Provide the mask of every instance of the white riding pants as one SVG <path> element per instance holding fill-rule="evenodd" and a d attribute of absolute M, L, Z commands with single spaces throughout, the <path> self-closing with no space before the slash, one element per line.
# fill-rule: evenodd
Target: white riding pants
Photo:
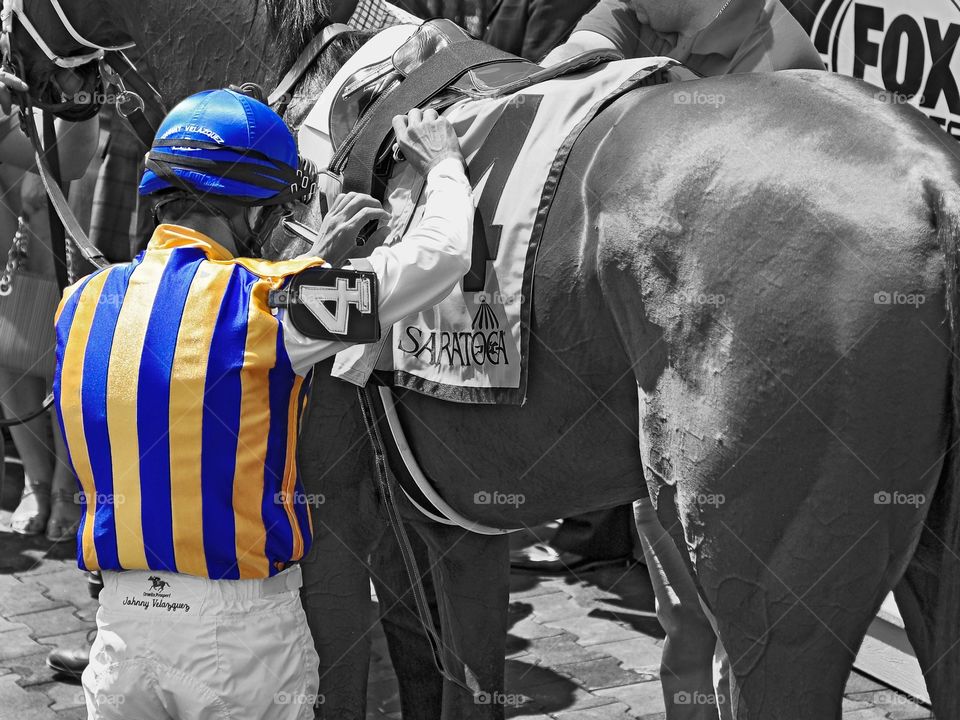
<path fill-rule="evenodd" d="M 178 574 L 149 571 L 103 572 L 104 586 L 97 615 L 98 631 L 82 681 L 90 720 L 293 720 L 313 718 L 318 686 L 318 660 L 298 593 L 302 583 L 300 567 L 296 565 L 267 580 L 214 580 Z"/>

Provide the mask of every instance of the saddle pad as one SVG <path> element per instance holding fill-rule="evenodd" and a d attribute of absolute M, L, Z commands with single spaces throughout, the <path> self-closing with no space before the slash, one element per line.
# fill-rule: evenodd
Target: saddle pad
<path fill-rule="evenodd" d="M 394 384 L 452 402 L 522 405 L 526 395 L 528 350 L 534 265 L 546 218 L 570 150 L 584 128 L 602 108 L 658 70 L 676 64 L 667 57 L 613 62 L 594 70 L 541 83 L 504 98 L 460 101 L 444 113 L 456 128 L 468 165 L 478 210 L 475 223 L 473 265 L 465 279 L 440 305 L 402 320 L 393 327 L 392 364 Z M 387 207 L 393 217 L 394 239 L 416 226 L 423 213 L 422 181 L 409 166 L 399 165 L 388 186 Z M 357 368 L 369 363 L 371 350 L 354 350 L 339 357 L 334 374 L 357 382 Z M 383 368 L 384 351 L 377 369 Z"/>
<path fill-rule="evenodd" d="M 641 84 L 658 70 L 678 66 L 675 60 L 654 57 L 613 62 L 590 71 L 543 82 L 503 98 L 459 101 L 444 113 L 456 127 L 470 170 L 478 211 L 475 224 L 474 263 L 468 276 L 439 306 L 403 320 L 375 346 L 354 346 L 338 355 L 332 374 L 359 385 L 365 384 L 375 369 L 392 371 L 394 384 L 450 401 L 489 404 L 522 404 L 526 395 L 528 347 L 534 265 L 548 211 L 571 148 L 590 120 L 613 99 Z M 333 154 L 328 122 L 334 98 L 357 70 L 387 60 L 418 28 L 406 25 L 380 32 L 350 58 L 324 91 L 301 128 L 298 138 L 301 154 L 326 168 Z M 392 215 L 393 242 L 415 227 L 422 216 L 423 179 L 403 162 L 396 167 L 388 185 L 386 206 Z"/>

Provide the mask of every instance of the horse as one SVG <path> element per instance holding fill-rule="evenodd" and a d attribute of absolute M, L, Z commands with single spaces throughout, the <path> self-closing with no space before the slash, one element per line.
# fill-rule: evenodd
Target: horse
<path fill-rule="evenodd" d="M 698 80 L 685 88 L 724 99 L 723 104 L 679 106 L 669 85 L 638 90 L 616 101 L 589 126 L 573 150 L 549 217 L 536 273 L 528 397 L 524 406 L 461 407 L 409 392 L 397 401 L 414 453 L 446 502 L 463 515 L 492 526 L 520 527 L 650 496 L 688 565 L 732 663 L 732 704 L 735 718 L 839 719 L 844 685 L 867 627 L 892 588 L 940 718 L 960 717 L 955 680 L 960 669 L 960 503 L 957 443 L 960 438 L 959 159 L 955 144 L 914 109 L 886 101 L 862 82 L 825 73 L 793 71 Z M 329 614 L 314 620 L 314 635 L 329 667 L 361 641 L 370 621 L 358 608 L 367 592 L 366 554 L 385 545 L 381 500 L 369 479 L 372 462 L 356 394 L 319 367 L 300 460 L 308 489 L 325 495 L 304 597 L 315 613 L 326 601 Z M 441 686 L 442 718 L 502 718 L 502 705 L 478 702 L 461 684 L 489 694 L 502 691 L 507 589 L 507 542 L 411 516 L 434 571 L 445 657 L 460 677 Z M 232 4 L 227 26 L 239 42 L 279 4 Z M 294 126 L 330 74 L 308 75 L 289 111 Z M 153 13 L 176 17 L 176 3 L 137 4 L 140 26 L 167 28 Z M 494 491 L 526 497 L 516 506 L 475 504 L 477 493 Z M 293 3 L 303 11 L 301 32 L 323 20 L 313 2 Z M 281 25 L 264 47 L 307 35 Z M 63 7 L 84 31 L 80 2 L 64 0 Z M 394 650 L 401 648 L 409 621 L 395 618 Z M 395 661 L 402 681 L 432 683 Z M 187 26 L 180 28 L 175 48 L 195 48 Z M 124 16 L 120 0 L 102 3 L 116 19 Z M 356 254 L 356 248 L 329 248 L 332 260 Z M 393 576 L 377 578 L 387 588 L 404 584 L 393 567 Z M 36 18 L 42 33 L 57 23 L 53 17 Z M 231 40 L 221 28 L 213 56 Z M 404 609 L 381 594 L 389 614 Z M 360 693 L 364 680 L 353 679 L 347 693 Z M 229 59 L 250 65 L 242 50 Z M 132 23 L 121 34 L 138 36 Z"/>

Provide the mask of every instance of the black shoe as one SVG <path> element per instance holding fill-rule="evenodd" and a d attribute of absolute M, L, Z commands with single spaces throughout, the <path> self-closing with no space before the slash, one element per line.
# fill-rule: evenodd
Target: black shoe
<path fill-rule="evenodd" d="M 79 679 L 89 662 L 89 648 L 82 648 L 64 649 L 58 648 L 53 650 L 48 654 L 46 664 L 57 673 Z"/>
<path fill-rule="evenodd" d="M 49 652 L 46 661 L 47 666 L 57 673 L 79 680 L 84 670 L 89 663 L 90 651 L 89 647 L 67 649 L 57 648 Z M 92 642 L 96 634 L 96 627 L 89 631 L 87 636 L 88 642 Z"/>

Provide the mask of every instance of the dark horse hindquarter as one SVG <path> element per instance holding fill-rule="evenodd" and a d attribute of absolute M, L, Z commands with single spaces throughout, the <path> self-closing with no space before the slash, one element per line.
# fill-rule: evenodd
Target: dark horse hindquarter
<path fill-rule="evenodd" d="M 941 132 L 910 110 L 884 105 L 862 85 L 820 72 L 725 77 L 697 83 L 700 94 L 717 102 L 679 106 L 670 87 L 659 88 L 635 106 L 632 98 L 621 102 L 623 119 L 606 140 L 596 164 L 610 168 L 632 143 L 636 160 L 626 176 L 599 183 L 596 214 L 603 293 L 639 372 L 643 465 L 662 519 L 680 515 L 686 547 L 705 598 L 716 616 L 735 676 L 733 695 L 739 718 L 833 717 L 839 710 L 843 683 L 868 623 L 909 562 L 942 469 L 948 431 L 949 332 L 946 323 L 942 250 L 938 245 L 937 208 L 941 191 L 954 193 L 957 164 L 930 134 Z"/>

